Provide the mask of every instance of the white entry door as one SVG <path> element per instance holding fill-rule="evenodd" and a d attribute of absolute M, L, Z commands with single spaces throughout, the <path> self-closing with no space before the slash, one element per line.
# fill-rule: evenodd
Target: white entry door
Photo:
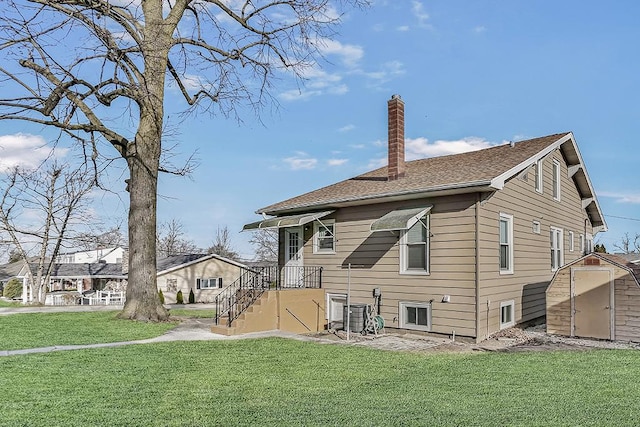
<path fill-rule="evenodd" d="M 303 266 L 303 249 L 302 228 L 298 227 L 296 228 L 289 228 L 285 229 L 285 272 L 284 276 L 285 286 L 289 287 L 293 286 L 295 287 L 302 286 Z"/>

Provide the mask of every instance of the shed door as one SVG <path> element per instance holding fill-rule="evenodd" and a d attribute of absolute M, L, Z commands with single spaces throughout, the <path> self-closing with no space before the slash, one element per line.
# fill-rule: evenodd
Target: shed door
<path fill-rule="evenodd" d="M 601 339 L 611 339 L 611 273 L 607 270 L 572 270 L 574 289 L 574 336 L 589 337 Z"/>

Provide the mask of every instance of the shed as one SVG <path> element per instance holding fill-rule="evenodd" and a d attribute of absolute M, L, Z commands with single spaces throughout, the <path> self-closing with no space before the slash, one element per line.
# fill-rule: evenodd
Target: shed
<path fill-rule="evenodd" d="M 547 332 L 560 335 L 602 339 L 640 342 L 640 265 L 635 264 L 619 256 L 608 254 L 590 253 L 558 269 L 546 291 L 546 308 Z"/>

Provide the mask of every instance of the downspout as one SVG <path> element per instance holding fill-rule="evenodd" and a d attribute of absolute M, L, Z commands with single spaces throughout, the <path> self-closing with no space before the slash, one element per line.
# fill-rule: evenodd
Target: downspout
<path fill-rule="evenodd" d="M 480 337 L 480 329 L 479 325 L 480 321 L 480 297 L 479 293 L 480 287 L 480 279 L 479 272 L 480 266 L 479 257 L 480 253 L 479 246 L 480 241 L 479 236 L 479 225 L 480 193 L 476 193 L 475 214 L 475 293 L 476 315 L 476 320 L 475 324 L 476 330 L 476 342 L 478 342 Z M 487 327 L 487 338 L 489 332 Z"/>

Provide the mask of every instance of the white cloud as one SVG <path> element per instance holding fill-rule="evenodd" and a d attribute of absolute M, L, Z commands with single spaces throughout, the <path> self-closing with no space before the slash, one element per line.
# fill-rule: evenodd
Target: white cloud
<path fill-rule="evenodd" d="M 324 38 L 318 41 L 320 52 L 324 55 L 330 56 L 331 55 L 335 55 L 339 57 L 344 65 L 349 68 L 355 68 L 363 57 L 364 55 L 364 49 L 360 46 L 348 44 L 343 44 L 338 41 Z"/>
<path fill-rule="evenodd" d="M 389 159 L 387 157 L 379 158 L 372 159 L 371 158 L 367 166 L 368 171 L 369 170 L 376 169 L 387 165 L 388 160 Z"/>
<path fill-rule="evenodd" d="M 18 133 L 10 135 L 0 135 L 0 172 L 4 172 L 13 167 L 20 165 L 29 168 L 36 167 L 49 156 L 54 155 L 58 157 L 64 156 L 68 150 L 59 148 L 54 151 L 52 147 L 48 146 L 43 137 L 36 135 Z"/>
<path fill-rule="evenodd" d="M 398 26 L 396 29 L 396 31 L 402 32 L 406 32 L 410 30 L 410 27 L 407 25 L 401 25 L 403 26 Z"/>
<path fill-rule="evenodd" d="M 640 193 L 630 193 L 608 192 L 598 192 L 598 196 L 603 197 L 616 199 L 614 200 L 619 203 L 636 204 L 640 204 Z"/>
<path fill-rule="evenodd" d="M 457 154 L 465 152 L 474 151 L 490 147 L 497 144 L 489 142 L 482 138 L 474 137 L 466 137 L 459 140 L 438 140 L 431 143 L 425 138 L 422 137 L 413 139 L 409 138 L 405 139 L 406 156 L 408 161 L 428 157 L 434 157 L 452 154 Z"/>
<path fill-rule="evenodd" d="M 429 15 L 425 12 L 424 7 L 424 6 L 421 2 L 413 0 L 412 5 L 412 11 L 413 15 L 417 18 L 419 23 L 422 27 L 426 25 L 426 21 L 429 19 Z"/>
<path fill-rule="evenodd" d="M 479 25 L 481 26 L 476 26 L 473 30 L 474 32 L 479 34 L 482 33 L 486 32 L 487 28 L 484 26 Z"/>
<path fill-rule="evenodd" d="M 287 101 L 296 101 L 309 99 L 314 96 L 318 96 L 323 94 L 342 95 L 348 92 L 348 86 L 342 82 L 342 76 L 336 74 L 328 73 L 316 67 L 309 67 L 302 71 L 302 77 L 307 80 L 305 84 L 302 88 L 288 90 L 279 94 L 280 99 Z"/>
<path fill-rule="evenodd" d="M 382 65 L 378 71 L 370 72 L 365 72 L 364 75 L 374 81 L 373 82 L 374 86 L 377 86 L 387 82 L 405 73 L 404 65 L 401 61 L 394 60 L 382 64 Z"/>
<path fill-rule="evenodd" d="M 338 132 L 347 132 L 355 129 L 356 127 L 356 126 L 352 124 L 348 124 L 338 129 Z"/>
<path fill-rule="evenodd" d="M 352 144 L 348 146 L 354 149 L 362 149 L 366 148 L 366 145 L 364 144 Z"/>
<path fill-rule="evenodd" d="M 329 159 L 327 162 L 328 166 L 340 166 L 348 162 L 348 159 Z"/>
<path fill-rule="evenodd" d="M 282 160 L 288 165 L 291 170 L 307 170 L 314 169 L 318 163 L 317 159 L 309 157 L 307 153 L 301 152 L 297 152 L 295 156 L 289 157 Z"/>

